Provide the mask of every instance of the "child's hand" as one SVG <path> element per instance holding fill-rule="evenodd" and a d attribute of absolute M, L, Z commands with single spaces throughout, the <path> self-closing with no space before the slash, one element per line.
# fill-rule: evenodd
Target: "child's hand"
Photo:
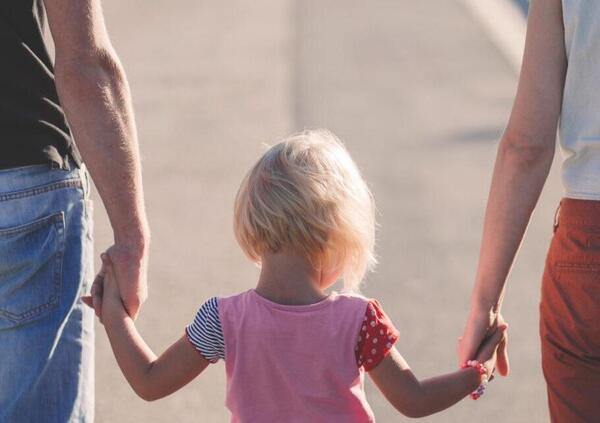
<path fill-rule="evenodd" d="M 101 309 L 103 280 L 106 272 L 105 266 L 103 264 L 101 268 L 97 274 L 92 284 L 91 289 L 90 295 L 85 295 L 81 297 L 82 302 L 94 310 L 98 318 L 102 321 Z"/>
<path fill-rule="evenodd" d="M 102 306 L 102 315 L 105 320 L 108 315 L 123 314 L 121 313 L 127 314 L 123 304 L 118 284 L 112 263 L 107 254 L 102 254 L 103 267 L 105 268 L 105 274 L 103 283 Z"/>
<path fill-rule="evenodd" d="M 113 267 L 108 255 L 102 253 L 102 267 L 97 277 L 101 280 L 95 281 L 94 285 L 95 289 L 91 296 L 82 297 L 83 302 L 94 309 L 102 324 L 106 318 L 121 317 L 126 313 L 121 298 L 118 284 Z"/>
<path fill-rule="evenodd" d="M 496 365 L 497 351 L 499 345 L 505 338 L 508 325 L 506 324 L 502 324 L 495 329 L 483 342 L 479 349 L 475 359 L 485 366 L 487 370 L 487 374 L 489 381 L 493 377 L 493 373 Z"/>

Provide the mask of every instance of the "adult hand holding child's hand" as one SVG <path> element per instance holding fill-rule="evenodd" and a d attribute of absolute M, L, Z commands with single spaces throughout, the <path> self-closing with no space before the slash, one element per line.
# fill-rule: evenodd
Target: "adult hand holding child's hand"
<path fill-rule="evenodd" d="M 498 357 L 499 348 L 506 342 L 506 333 L 508 326 L 504 321 L 496 327 L 487 337 L 481 345 L 476 355 L 475 360 L 484 365 L 487 371 L 488 380 L 492 380 Z"/>
<path fill-rule="evenodd" d="M 91 295 L 81 298 L 86 304 L 94 309 L 101 322 L 103 323 L 107 316 L 115 317 L 113 316 L 127 315 L 121 296 L 120 288 L 117 280 L 112 262 L 107 254 L 103 253 L 101 256 L 102 262 L 102 267 L 95 279 Z"/>
<path fill-rule="evenodd" d="M 494 315 L 481 313 L 471 313 L 466 325 L 463 336 L 459 340 L 458 351 L 459 363 L 461 364 L 474 358 L 476 353 L 481 350 L 486 342 L 499 327 L 507 326 L 502 315 L 498 313 Z M 505 376 L 509 375 L 509 362 L 507 349 L 508 345 L 508 336 L 505 330 L 501 341 L 497 350 L 497 366 L 500 375 Z"/>

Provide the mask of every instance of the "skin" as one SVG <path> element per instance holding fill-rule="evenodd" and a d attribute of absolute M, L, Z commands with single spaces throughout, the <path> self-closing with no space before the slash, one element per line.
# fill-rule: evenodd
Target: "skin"
<path fill-rule="evenodd" d="M 530 5 L 524 58 L 516 97 L 508 125 L 499 145 L 485 217 L 476 278 L 472 294 L 471 307 L 464 333 L 459 345 L 459 361 L 463 362 L 473 357 L 482 342 L 502 319 L 500 312 L 505 284 L 529 221 L 549 172 L 555 151 L 557 126 L 561 108 L 567 62 L 565 50 L 561 0 L 532 0 Z M 507 375 L 509 370 L 505 341 L 499 348 L 498 369 L 500 374 Z"/>
<path fill-rule="evenodd" d="M 101 309 L 95 311 L 102 316 L 102 320 L 117 362 L 128 382 L 138 396 L 147 401 L 153 401 L 167 396 L 183 387 L 201 373 L 210 363 L 200 355 L 184 335 L 167 349 L 161 356 L 157 357 L 143 339 L 137 330 L 132 319 L 124 308 L 118 283 L 116 273 L 107 256 L 103 254 L 103 267 L 101 271 L 103 283 Z"/>
<path fill-rule="evenodd" d="M 108 37 L 99 0 L 44 0 L 49 24 L 56 48 L 55 69 L 55 80 L 59 97 L 76 142 L 106 208 L 114 234 L 114 244 L 106 250 L 114 266 L 115 271 L 122 282 L 119 287 L 122 299 L 129 314 L 135 318 L 147 296 L 146 281 L 146 266 L 150 236 L 144 205 L 141 170 L 136 129 L 129 88 L 124 71 Z M 100 283 L 97 279 L 92 288 L 92 297 L 85 297 L 84 301 L 90 304 L 95 301 L 99 310 L 101 298 L 98 294 Z"/>
<path fill-rule="evenodd" d="M 209 365 L 184 336 L 177 341 L 158 358 L 143 340 L 121 302 L 118 278 L 108 257 L 103 254 L 103 268 L 101 274 L 103 280 L 102 309 L 96 311 L 102 316 L 105 328 L 118 364 L 133 389 L 141 398 L 150 401 L 164 397 L 178 390 L 200 374 Z M 483 376 L 472 368 L 463 369 L 444 375 L 420 381 L 415 376 L 406 362 L 394 347 L 391 352 L 378 366 L 368 373 L 384 395 L 397 410 L 410 417 L 424 416 L 443 410 L 464 398 L 480 384 Z M 262 258 L 261 274 L 256 289 L 258 294 L 268 299 L 282 304 L 299 305 L 316 303 L 327 297 L 325 290 L 337 280 L 340 272 L 324 272 L 313 268 L 307 260 L 295 254 L 282 252 L 275 254 L 265 254 Z M 497 347 L 504 337 L 506 326 L 501 326 L 483 344 L 476 355 L 478 360 L 485 365 L 489 378 L 495 365 Z"/>

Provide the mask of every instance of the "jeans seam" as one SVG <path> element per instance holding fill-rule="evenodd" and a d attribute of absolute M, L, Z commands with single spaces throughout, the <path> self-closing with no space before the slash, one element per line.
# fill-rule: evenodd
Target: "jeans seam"
<path fill-rule="evenodd" d="M 68 179 L 56 182 L 20 191 L 11 192 L 3 194 L 0 194 L 0 202 L 17 199 L 25 198 L 49 192 L 55 190 L 63 188 L 76 188 L 83 189 L 82 183 L 80 179 Z"/>
<path fill-rule="evenodd" d="M 45 225 L 49 220 L 51 224 L 59 222 L 64 219 L 63 212 L 59 212 L 37 220 L 36 221 L 12 228 L 0 229 L 0 236 L 14 235 L 15 234 L 26 232 L 36 229 L 41 226 Z"/>

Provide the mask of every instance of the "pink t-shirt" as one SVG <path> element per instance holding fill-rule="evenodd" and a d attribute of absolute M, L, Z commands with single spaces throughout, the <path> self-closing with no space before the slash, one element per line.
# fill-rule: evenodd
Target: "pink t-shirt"
<path fill-rule="evenodd" d="M 237 295 L 219 300 L 219 311 L 225 342 L 225 362 L 227 378 L 226 404 L 232 414 L 231 422 L 264 422 L 361 423 L 375 421 L 364 392 L 364 371 L 356 366 L 355 348 L 368 300 L 362 297 L 333 294 L 321 302 L 303 306 L 280 305 L 263 298 L 253 290 Z"/>
<path fill-rule="evenodd" d="M 356 295 L 342 295 L 333 293 L 323 301 L 311 305 L 295 306 L 277 304 L 262 297 L 252 289 L 241 294 L 226 298 L 211 298 L 201 307 L 194 322 L 186 330 L 189 338 L 203 356 L 212 362 L 224 357 L 227 376 L 227 395 L 226 404 L 232 414 L 232 422 L 373 422 L 374 418 L 364 393 L 364 372 L 376 366 L 386 356 L 398 337 L 398 333 L 382 310 L 378 302 Z"/>

